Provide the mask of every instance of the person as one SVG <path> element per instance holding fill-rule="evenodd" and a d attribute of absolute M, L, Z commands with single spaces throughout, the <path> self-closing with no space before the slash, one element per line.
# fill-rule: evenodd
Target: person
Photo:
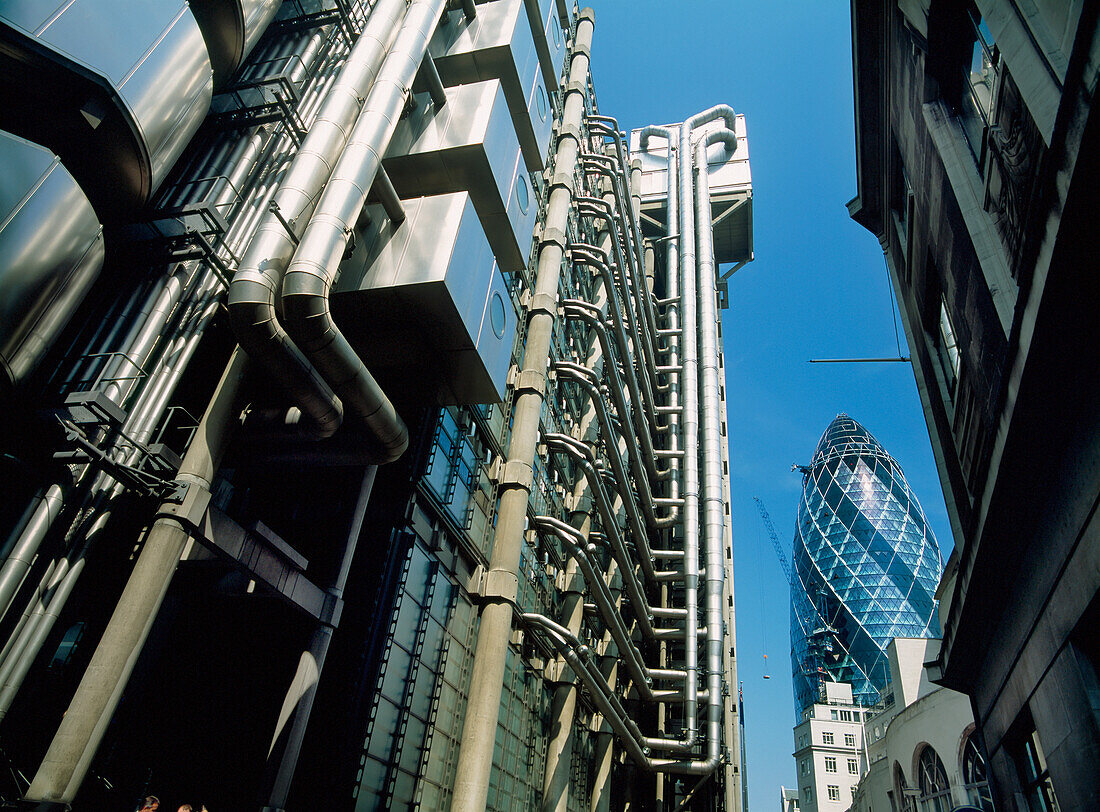
<path fill-rule="evenodd" d="M 191 804 L 185 803 L 178 808 L 177 812 L 193 812 L 193 808 Z"/>
<path fill-rule="evenodd" d="M 146 796 L 143 801 L 140 801 L 136 812 L 155 812 L 159 809 L 160 803 L 159 799 L 155 796 Z"/>

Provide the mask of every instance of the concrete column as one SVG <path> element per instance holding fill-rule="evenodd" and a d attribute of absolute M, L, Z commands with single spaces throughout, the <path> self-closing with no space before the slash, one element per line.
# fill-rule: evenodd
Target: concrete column
<path fill-rule="evenodd" d="M 516 583 L 544 395 L 537 386 L 522 384 L 515 397 L 512 432 L 501 490 L 497 528 L 489 569 L 486 592 L 471 674 L 471 685 L 457 766 L 452 812 L 481 812 L 485 810 L 506 660 L 513 617 L 510 593 Z M 557 292 L 579 149 L 579 131 L 584 113 L 583 88 L 587 87 L 594 14 L 589 8 L 579 12 L 565 95 L 562 123 L 559 131 L 543 239 L 539 247 L 534 290 L 528 316 L 528 333 L 521 374 L 545 384 L 552 330 L 556 317 Z"/>
<path fill-rule="evenodd" d="M 166 593 L 184 547 L 192 532 L 190 523 L 201 518 L 209 498 L 209 489 L 238 411 L 236 400 L 248 359 L 239 348 L 234 351 L 182 463 L 177 480 L 190 486 L 181 504 L 170 502 L 162 504 L 125 588 L 62 722 L 26 794 L 25 800 L 42 802 L 38 809 L 66 809 L 76 795 L 122 695 Z"/>

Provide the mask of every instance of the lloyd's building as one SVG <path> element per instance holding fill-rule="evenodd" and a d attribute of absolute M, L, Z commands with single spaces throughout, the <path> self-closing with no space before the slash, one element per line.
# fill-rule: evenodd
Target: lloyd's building
<path fill-rule="evenodd" d="M 676 124 L 624 132 L 599 109 L 589 68 L 596 16 L 557 0 L 191 0 L 79 0 L 50 4 L 0 3 L 0 383 L 6 427 L 0 441 L 0 800 L 23 809 L 126 810 L 142 794 L 224 810 L 339 809 L 742 809 L 721 320 L 729 273 L 752 257 L 752 197 L 744 119 L 723 104 Z"/>

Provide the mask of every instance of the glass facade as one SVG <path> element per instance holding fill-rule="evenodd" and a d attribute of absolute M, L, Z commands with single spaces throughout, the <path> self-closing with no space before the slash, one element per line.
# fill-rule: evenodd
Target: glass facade
<path fill-rule="evenodd" d="M 894 637 L 938 637 L 941 632 L 933 596 L 944 565 L 938 545 L 900 466 L 862 425 L 843 413 L 831 422 L 818 444 L 810 466 L 802 468 L 804 479 L 793 544 L 793 577 L 791 587 L 791 655 L 797 717 L 817 699 L 822 679 L 851 683 L 856 703 L 867 706 L 875 704 L 888 681 L 887 643 Z"/>

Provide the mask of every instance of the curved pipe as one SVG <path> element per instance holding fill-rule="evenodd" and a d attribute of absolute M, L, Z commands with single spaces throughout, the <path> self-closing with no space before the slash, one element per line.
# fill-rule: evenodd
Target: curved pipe
<path fill-rule="evenodd" d="M 227 304 L 233 329 L 242 348 L 285 388 L 307 416 L 311 435 L 319 439 L 333 435 L 343 420 L 343 406 L 336 395 L 287 335 L 277 316 L 275 302 L 283 282 L 283 275 L 293 254 L 296 238 L 283 223 L 292 228 L 309 216 L 325 183 L 329 180 L 333 163 L 344 147 L 368 90 L 373 84 L 407 9 L 404 0 L 379 0 L 340 71 L 272 203 L 272 209 L 261 222 L 244 253 L 230 287 Z"/>
<path fill-rule="evenodd" d="M 598 612 L 605 623 L 644 699 L 651 702 L 655 699 L 652 687 L 653 675 L 645 666 L 640 653 L 630 638 L 630 634 L 619 612 L 615 609 L 614 600 L 607 585 L 589 555 L 597 549 L 596 545 L 586 542 L 582 534 L 567 523 L 550 516 L 537 516 L 531 521 L 534 526 L 557 537 L 567 547 L 570 556 L 575 559 L 591 589 Z M 653 611 L 652 607 L 647 607 L 647 611 Z"/>
<path fill-rule="evenodd" d="M 348 409 L 367 426 L 378 445 L 379 462 L 393 461 L 408 447 L 408 431 L 390 401 L 332 318 L 329 299 L 350 235 L 381 166 L 381 158 L 391 139 L 447 0 L 413 0 L 393 46 L 382 67 L 305 231 L 283 280 L 282 299 L 286 330 Z"/>
<path fill-rule="evenodd" d="M 621 426 L 617 432 L 613 428 L 611 418 L 603 399 L 596 373 L 584 366 L 570 362 L 555 362 L 554 369 L 582 387 L 588 395 L 594 406 L 603 432 L 608 444 L 608 455 L 620 494 L 626 504 L 632 505 L 627 511 L 638 509 L 633 504 L 634 498 L 629 479 L 614 441 L 615 434 L 621 436 L 625 442 L 639 493 L 638 498 L 648 525 L 654 528 L 671 526 L 677 515 L 675 507 L 672 516 L 657 518 L 655 500 L 649 483 L 635 436 L 621 427 L 626 424 L 621 390 L 616 398 L 616 407 L 622 415 Z M 647 543 L 643 553 L 652 559 L 654 553 Z"/>
<path fill-rule="evenodd" d="M 611 240 L 621 283 L 622 300 L 625 305 L 633 298 L 630 291 L 630 278 L 633 274 L 632 265 L 624 254 L 615 224 L 613 209 L 609 202 L 598 198 L 580 197 L 578 201 L 578 211 L 580 216 L 605 221 Z M 624 307 L 623 312 L 633 338 L 636 349 L 635 355 L 641 358 L 638 364 L 644 391 L 648 399 L 648 405 L 655 410 L 656 406 L 656 362 L 650 360 L 651 347 L 643 337 L 644 332 L 639 325 L 640 317 L 632 307 Z"/>
<path fill-rule="evenodd" d="M 723 143 L 733 152 L 737 149 L 736 134 L 729 128 L 708 133 L 700 138 L 695 148 L 696 195 L 699 253 L 697 286 L 699 314 L 699 353 L 701 365 L 703 452 L 703 508 L 706 581 L 706 653 L 708 688 L 712 695 L 721 693 L 723 652 L 722 629 L 724 570 L 723 544 L 725 519 L 722 462 L 720 375 L 718 367 L 719 349 L 717 334 L 717 314 L 712 231 L 710 227 L 712 212 L 706 150 L 710 144 Z M 722 708 L 711 701 L 708 708 L 708 736 L 717 740 L 720 734 Z"/>
<path fill-rule="evenodd" d="M 594 268 L 600 275 L 608 295 L 610 312 L 624 372 L 631 389 L 631 399 L 641 407 L 633 411 L 638 417 L 634 423 L 640 432 L 644 430 L 652 434 L 657 427 L 655 403 L 652 399 L 644 398 L 638 384 L 638 378 L 633 361 L 633 355 L 630 350 L 630 343 L 618 304 L 617 291 L 608 257 L 601 249 L 586 243 L 571 243 L 570 248 L 574 261 Z M 643 415 L 645 422 L 639 425 Z"/>
<path fill-rule="evenodd" d="M 629 274 L 629 287 L 632 291 L 634 304 L 640 324 L 640 331 L 643 339 L 642 350 L 649 368 L 657 370 L 657 349 L 654 342 L 656 334 L 655 320 L 650 320 L 650 309 L 646 306 L 651 303 L 651 297 L 645 284 L 644 261 L 640 241 L 631 227 L 633 223 L 633 209 L 626 191 L 628 183 L 620 167 L 617 172 L 615 159 L 609 156 L 597 154 L 588 154 L 581 158 L 587 169 L 603 176 L 609 180 L 623 231 L 622 239 L 627 243 L 627 251 Z M 663 391 L 659 384 L 654 384 L 656 391 Z"/>
<path fill-rule="evenodd" d="M 612 502 L 605 490 L 590 447 L 564 434 L 549 433 L 542 436 L 543 441 L 550 450 L 565 453 L 579 466 L 586 477 L 593 492 L 607 538 L 610 542 L 612 551 L 622 570 L 625 587 L 636 613 L 638 622 L 646 636 L 653 639 L 655 631 L 642 584 L 634 570 L 630 555 L 615 518 Z M 639 557 L 639 562 L 649 581 L 656 582 L 656 576 L 651 559 Z"/>
<path fill-rule="evenodd" d="M 612 136 L 615 146 L 619 166 L 624 178 L 624 190 L 629 185 L 625 180 L 628 152 L 622 140 L 622 133 L 619 127 L 617 120 L 611 117 L 598 115 L 589 115 L 588 120 L 596 122 L 598 126 L 602 124 L 606 132 Z M 632 205 L 628 222 L 638 254 L 639 266 L 644 268 L 644 258 L 641 251 L 643 241 L 637 214 Z M 642 296 L 645 307 L 645 315 L 651 325 L 656 329 L 657 319 L 652 297 L 647 290 L 646 295 Z M 661 130 L 670 135 L 672 131 L 667 128 L 655 127 L 655 129 Z M 671 137 L 668 136 L 671 148 L 672 144 Z M 676 268 L 675 263 L 667 267 Z"/>
<path fill-rule="evenodd" d="M 605 365 L 605 371 L 611 380 L 610 387 L 617 411 L 624 416 L 630 415 L 629 423 L 640 429 L 635 433 L 642 446 L 642 458 L 649 478 L 654 481 L 666 480 L 671 474 L 671 469 L 658 469 L 656 465 L 659 455 L 653 444 L 653 440 L 644 423 L 639 427 L 639 421 L 623 396 L 624 389 L 619 373 L 619 365 L 612 362 Z M 605 357 L 612 358 L 611 343 L 599 310 L 596 306 L 581 300 L 571 299 L 563 301 L 563 311 L 566 318 L 583 321 L 596 334 Z M 672 523 L 678 513 L 678 509 L 674 508 L 668 517 L 658 520 L 658 526 Z M 634 371 L 628 364 L 624 373 L 629 376 Z"/>

